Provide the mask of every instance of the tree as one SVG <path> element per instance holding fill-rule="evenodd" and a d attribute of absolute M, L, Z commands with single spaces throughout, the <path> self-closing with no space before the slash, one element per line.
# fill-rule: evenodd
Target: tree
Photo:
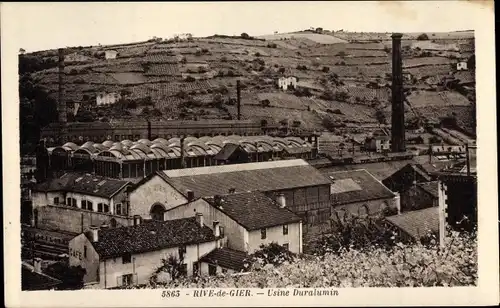
<path fill-rule="evenodd" d="M 78 290 L 83 288 L 84 284 L 83 279 L 86 273 L 86 270 L 80 266 L 70 266 L 65 262 L 58 262 L 52 264 L 48 266 L 46 270 L 46 274 L 62 281 L 62 283 L 58 288 L 65 290 Z"/>
<path fill-rule="evenodd" d="M 244 39 L 250 39 L 250 36 L 246 33 L 241 33 L 240 37 Z"/>
<path fill-rule="evenodd" d="M 330 70 L 330 68 L 326 66 L 323 66 L 322 71 L 326 73 L 328 73 Z"/>
<path fill-rule="evenodd" d="M 155 271 L 150 278 L 150 283 L 155 284 L 162 281 L 159 280 L 166 280 L 175 281 L 187 275 L 186 268 L 184 262 L 183 256 L 178 258 L 170 253 L 167 257 L 161 260 L 162 264 Z M 169 276 L 165 279 L 161 279 L 162 274 L 166 274 Z"/>
<path fill-rule="evenodd" d="M 427 34 L 423 33 L 421 34 L 417 37 L 417 40 L 421 40 L 419 41 L 425 40 L 429 40 L 429 38 Z"/>

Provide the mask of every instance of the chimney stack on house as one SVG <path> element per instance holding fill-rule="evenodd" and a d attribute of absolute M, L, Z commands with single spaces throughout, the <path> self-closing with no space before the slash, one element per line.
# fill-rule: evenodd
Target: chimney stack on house
<path fill-rule="evenodd" d="M 392 105 L 391 134 L 392 152 L 406 152 L 405 142 L 404 107 L 403 79 L 402 68 L 401 45 L 402 34 L 394 33 L 392 36 Z"/>
<path fill-rule="evenodd" d="M 136 226 L 140 225 L 142 222 L 142 217 L 139 215 L 134 215 L 133 218 L 133 225 Z"/>
<path fill-rule="evenodd" d="M 191 190 L 187 190 L 187 196 L 188 202 L 190 202 L 194 200 L 194 192 Z"/>
<path fill-rule="evenodd" d="M 95 243 L 99 241 L 99 227 L 94 226 L 90 226 L 89 231 L 90 238 L 91 242 Z"/>
<path fill-rule="evenodd" d="M 41 265 L 42 261 L 42 259 L 38 257 L 35 257 L 33 262 L 34 262 L 33 266 L 34 270 L 34 272 L 38 273 L 42 273 Z"/>
<path fill-rule="evenodd" d="M 240 80 L 237 80 L 237 85 L 236 83 L 237 89 L 237 119 L 240 120 L 241 118 L 241 95 Z"/>
<path fill-rule="evenodd" d="M 215 237 L 219 237 L 220 235 L 220 226 L 218 221 L 214 221 L 213 224 L 213 229 L 214 235 Z"/>
<path fill-rule="evenodd" d="M 196 219 L 196 221 L 199 225 L 201 227 L 205 226 L 204 225 L 204 218 L 202 213 L 197 212 L 195 215 Z"/>
<path fill-rule="evenodd" d="M 280 208 L 285 208 L 286 206 L 286 199 L 283 193 L 278 193 L 278 195 L 276 197 L 276 202 L 279 204 Z"/>

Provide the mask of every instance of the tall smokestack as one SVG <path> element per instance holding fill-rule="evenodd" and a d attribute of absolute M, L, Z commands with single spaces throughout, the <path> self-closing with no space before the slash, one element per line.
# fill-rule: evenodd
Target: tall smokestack
<path fill-rule="evenodd" d="M 391 134 L 392 148 L 392 152 L 402 152 L 406 151 L 405 144 L 404 108 L 403 87 L 402 65 L 401 52 L 401 42 L 402 34 L 398 33 L 394 33 L 392 36 L 392 121 Z"/>
<path fill-rule="evenodd" d="M 180 140 L 180 149 L 181 169 L 185 168 L 184 149 L 185 151 L 184 146 L 185 136 L 182 136 Z"/>
<path fill-rule="evenodd" d="M 237 119 L 240 120 L 241 118 L 241 93 L 240 84 L 240 80 L 237 80 Z"/>
<path fill-rule="evenodd" d="M 61 129 L 60 134 L 61 142 L 65 144 L 66 135 L 67 131 L 66 130 L 67 118 L 66 103 L 64 99 L 64 67 L 65 69 L 64 62 L 64 49 L 59 47 L 58 52 L 58 69 L 59 67 L 58 76 L 58 121 Z"/>

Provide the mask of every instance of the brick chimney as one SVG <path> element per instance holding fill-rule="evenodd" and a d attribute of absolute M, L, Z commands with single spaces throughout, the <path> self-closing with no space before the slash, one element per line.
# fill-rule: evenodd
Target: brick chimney
<path fill-rule="evenodd" d="M 220 226 L 218 221 L 214 221 L 213 224 L 213 229 L 214 235 L 215 237 L 219 237 L 220 235 Z"/>
<path fill-rule="evenodd" d="M 197 212 L 195 216 L 196 217 L 196 221 L 199 225 L 201 227 L 205 226 L 204 225 L 204 218 L 202 213 Z"/>
<path fill-rule="evenodd" d="M 66 137 L 67 131 L 66 127 L 67 121 L 67 116 L 66 103 L 64 99 L 65 95 L 64 90 L 64 74 L 65 76 L 64 67 L 65 69 L 64 60 L 64 49 L 59 47 L 58 52 L 58 103 L 57 107 L 58 111 L 58 120 L 60 127 L 61 131 L 60 132 L 61 144 L 66 143 Z"/>
<path fill-rule="evenodd" d="M 405 142 L 404 109 L 403 77 L 402 70 L 401 43 L 402 34 L 398 33 L 394 33 L 392 36 L 392 105 L 391 128 L 391 142 L 392 152 L 402 152 L 406 151 Z"/>
<path fill-rule="evenodd" d="M 241 118 L 241 95 L 240 80 L 237 80 L 237 85 L 236 83 L 237 91 L 237 119 L 240 120 Z"/>
<path fill-rule="evenodd" d="M 280 208 L 285 208 L 286 206 L 286 199 L 283 193 L 278 193 L 276 197 L 276 202 L 279 204 Z"/>
<path fill-rule="evenodd" d="M 92 225 L 89 229 L 90 238 L 91 242 L 93 242 L 94 243 L 99 241 L 99 227 L 93 226 Z"/>
<path fill-rule="evenodd" d="M 187 190 L 187 198 L 188 202 L 190 202 L 194 200 L 194 192 L 191 190 Z"/>

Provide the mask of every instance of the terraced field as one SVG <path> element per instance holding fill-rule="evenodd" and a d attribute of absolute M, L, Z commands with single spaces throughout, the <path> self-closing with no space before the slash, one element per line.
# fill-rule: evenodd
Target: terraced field
<path fill-rule="evenodd" d="M 163 110 L 164 118 L 179 117 L 179 105 L 188 100 L 208 102 L 220 91 L 224 103 L 218 108 L 200 106 L 184 112 L 183 117 L 194 118 L 236 115 L 236 106 L 228 104 L 229 98 L 236 98 L 236 80 L 241 80 L 243 86 L 242 99 L 244 118 L 272 120 L 278 122 L 284 119 L 300 121 L 304 127 L 321 129 L 323 118 L 330 118 L 341 124 L 355 123 L 360 127 L 365 124 L 376 125 L 375 108 L 387 107 L 382 111 L 390 121 L 390 106 L 391 46 L 390 33 L 352 33 L 339 31 L 319 33 L 307 32 L 277 34 L 251 39 L 218 36 L 182 41 L 162 40 L 78 49 L 70 49 L 69 55 L 90 57 L 91 63 L 66 66 L 64 80 L 67 100 L 85 102 L 99 92 L 119 92 L 126 90 L 131 93 L 126 98 L 135 99 L 151 97 L 156 108 Z M 428 41 L 418 41 L 415 34 L 405 35 L 402 42 L 404 71 L 410 74 L 411 79 L 405 81 L 405 86 L 413 92 L 407 97 L 413 109 L 407 108 L 407 120 L 417 116 L 438 122 L 443 115 L 454 112 L 458 122 L 467 127 L 472 127 L 470 97 L 442 88 L 445 83 L 455 78 L 459 84 L 474 85 L 474 71 L 456 72 L 456 58 L 466 58 L 474 54 L 474 42 L 468 33 L 454 33 L 450 35 L 431 33 Z M 32 73 L 33 82 L 44 88 L 52 97 L 57 98 L 58 69 L 55 65 Z M 296 91 L 291 90 L 285 93 L 277 87 L 277 79 L 283 76 L 295 76 L 301 85 L 310 84 L 318 89 L 308 94 L 304 86 Z M 326 90 L 336 91 L 345 90 L 349 96 L 344 102 L 320 100 Z M 57 50 L 51 50 L 26 55 L 47 61 L 57 61 Z M 102 55 L 104 50 L 115 50 L 119 53 L 117 59 L 103 60 Z M 269 99 L 270 107 L 263 107 L 259 101 Z M 379 107 L 375 101 L 383 103 Z M 372 88 L 374 84 L 380 88 Z"/>

